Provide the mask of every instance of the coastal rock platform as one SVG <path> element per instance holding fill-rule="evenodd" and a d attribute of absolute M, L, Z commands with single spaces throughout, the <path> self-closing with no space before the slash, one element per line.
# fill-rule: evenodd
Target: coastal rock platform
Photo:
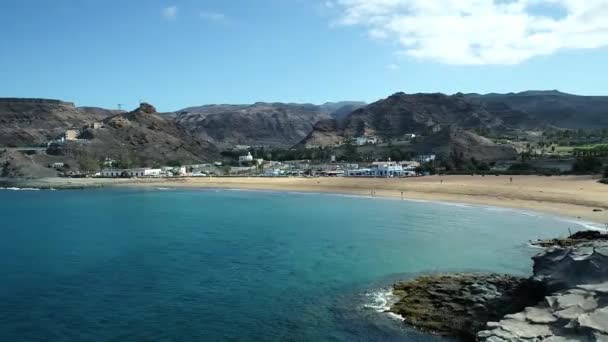
<path fill-rule="evenodd" d="M 405 322 L 421 330 L 441 335 L 458 337 L 465 340 L 491 342 L 514 341 L 608 341 L 608 235 L 595 232 L 579 232 L 567 238 L 542 241 L 535 244 L 546 248 L 534 258 L 533 276 L 529 278 L 495 274 L 457 274 L 424 276 L 411 281 L 397 283 L 393 287 L 394 294 L 400 299 L 390 308 L 391 312 L 402 316 Z"/>
<path fill-rule="evenodd" d="M 582 285 L 570 290 L 563 291 L 547 297 L 539 304 L 516 314 L 506 315 L 501 321 L 488 323 L 488 330 L 478 332 L 478 340 L 491 342 L 512 341 L 538 341 L 542 340 L 551 341 L 608 341 L 608 283 L 593 285 Z"/>
<path fill-rule="evenodd" d="M 403 317 L 405 322 L 425 331 L 442 335 L 454 335 L 469 340 L 473 340 L 477 332 L 485 328 L 486 322 L 495 319 L 499 319 L 508 314 L 522 310 L 531 303 L 535 303 L 542 298 L 543 290 L 535 283 L 525 278 L 496 274 L 455 274 L 449 275 L 425 276 L 411 281 L 394 284 L 394 294 L 400 299 L 391 307 L 390 311 Z"/>

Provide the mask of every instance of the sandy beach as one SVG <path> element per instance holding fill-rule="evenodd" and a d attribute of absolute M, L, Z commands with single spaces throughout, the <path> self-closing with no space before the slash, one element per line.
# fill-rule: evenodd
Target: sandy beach
<path fill-rule="evenodd" d="M 399 179 L 367 178 L 281 178 L 239 177 L 187 178 L 163 179 L 77 179 L 51 178 L 22 181 L 13 185 L 21 187 L 67 189 L 65 188 L 89 188 L 115 186 L 181 188 L 212 188 L 335 193 L 394 198 L 450 202 L 521 209 L 572 218 L 603 224 L 608 222 L 608 185 L 598 183 L 596 178 L 588 176 L 565 176 L 555 177 L 533 176 L 513 176 L 512 183 L 509 176 L 430 176 L 424 177 Z"/>
<path fill-rule="evenodd" d="M 316 192 L 325 192 L 396 198 L 436 201 L 441 201 L 522 209 L 581 219 L 602 224 L 608 222 L 608 185 L 598 183 L 596 178 L 588 176 L 548 177 L 540 176 L 513 176 L 513 183 L 508 176 L 431 176 L 425 177 L 400 179 L 360 178 L 268 178 L 246 177 L 224 178 L 192 178 L 153 180 L 140 180 L 122 184 L 128 186 L 145 187 L 150 186 L 176 188 L 225 188 L 280 191 Z"/>

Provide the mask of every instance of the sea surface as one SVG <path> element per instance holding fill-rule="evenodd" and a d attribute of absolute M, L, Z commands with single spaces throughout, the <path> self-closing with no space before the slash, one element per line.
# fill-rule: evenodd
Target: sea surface
<path fill-rule="evenodd" d="M 394 341 L 437 341 L 441 339 L 414 331 L 390 315 L 380 312 L 387 303 L 384 295 L 394 281 L 430 272 L 457 271 L 482 271 L 505 272 L 527 275 L 531 272 L 531 258 L 537 251 L 526 244 L 527 240 L 567 234 L 568 228 L 579 230 L 577 224 L 553 218 L 502 209 L 321 194 L 304 194 L 222 190 L 105 189 L 76 191 L 0 191 L 0 341 Z"/>

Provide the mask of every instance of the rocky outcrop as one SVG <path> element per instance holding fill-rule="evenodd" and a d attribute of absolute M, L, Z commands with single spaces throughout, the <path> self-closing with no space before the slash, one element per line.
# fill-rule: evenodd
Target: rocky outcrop
<path fill-rule="evenodd" d="M 116 112 L 97 108 L 78 108 L 72 103 L 57 100 L 39 99 L 28 99 L 0 98 L 0 147 L 27 147 L 44 144 L 51 140 L 56 139 L 68 129 L 100 121 L 108 117 L 116 114 Z"/>
<path fill-rule="evenodd" d="M 553 247 L 534 257 L 534 279 L 545 284 L 550 291 L 554 291 L 572 288 L 580 284 L 586 284 L 604 282 L 608 282 L 608 241 L 603 241 L 594 243 L 588 242 L 581 245 L 563 248 L 559 247 Z"/>
<path fill-rule="evenodd" d="M 488 329 L 480 332 L 477 337 L 481 341 L 537 341 L 541 340 L 562 341 L 608 341 L 608 242 L 605 235 L 598 232 L 581 232 L 564 239 L 558 239 L 556 245 L 566 245 L 567 247 L 552 246 L 533 258 L 534 262 L 533 282 L 542 284 L 546 289 L 546 296 L 543 301 L 516 314 L 510 315 L 499 321 L 488 323 Z"/>
<path fill-rule="evenodd" d="M 212 160 L 218 157 L 219 153 L 214 145 L 204 140 L 198 139 L 190 134 L 187 130 L 174 122 L 158 115 L 154 106 L 143 102 L 138 108 L 133 111 L 117 115 L 104 120 L 105 128 L 86 130 L 85 135 L 90 139 L 86 144 L 69 142 L 62 146 L 68 155 L 86 155 L 94 159 L 102 159 L 108 156 L 116 160 L 129 162 L 137 166 L 144 166 L 161 165 L 174 161 L 182 163 L 195 163 Z"/>
<path fill-rule="evenodd" d="M 31 156 L 18 151 L 6 150 L 0 150 L 0 178 L 36 178 L 57 176 L 57 171 L 42 164 L 35 158 L 37 156 Z"/>
<path fill-rule="evenodd" d="M 394 285 L 394 294 L 400 299 L 391 308 L 391 312 L 401 315 L 406 322 L 422 330 L 445 335 L 457 336 L 465 339 L 491 342 L 508 341 L 608 341 L 608 241 L 605 234 L 594 232 L 579 232 L 567 238 L 537 242 L 543 246 L 550 246 L 534 258 L 533 277 L 521 278 L 503 275 L 464 274 L 428 276 Z"/>
<path fill-rule="evenodd" d="M 403 317 L 404 321 L 422 330 L 442 335 L 454 335 L 469 340 L 474 339 L 476 333 L 484 328 L 486 323 L 490 320 L 500 319 L 507 314 L 518 312 L 526 307 L 530 303 L 534 303 L 541 299 L 543 291 L 538 284 L 525 278 L 495 274 L 455 274 L 451 275 L 428 276 L 394 285 L 394 294 L 401 299 L 391 307 L 390 311 Z"/>
<path fill-rule="evenodd" d="M 418 151 L 431 151 L 447 159 L 452 153 L 464 159 L 474 158 L 477 160 L 489 161 L 502 160 L 513 160 L 517 158 L 518 154 L 514 147 L 507 145 L 500 145 L 495 143 L 489 139 L 481 136 L 473 132 L 454 127 L 450 127 L 433 134 L 414 145 L 414 149 Z"/>
<path fill-rule="evenodd" d="M 546 297 L 541 303 L 533 307 L 528 307 L 524 311 L 507 316 L 498 322 L 488 322 L 488 329 L 478 333 L 478 340 L 491 342 L 512 341 L 539 341 L 543 340 L 552 341 L 608 341 L 608 283 L 589 285 L 582 285 L 570 290 L 562 291 Z"/>
<path fill-rule="evenodd" d="M 299 143 L 296 147 L 304 147 L 308 148 L 320 146 L 332 146 L 336 145 L 341 141 L 341 137 L 337 134 L 339 127 L 339 123 L 334 119 L 328 119 L 326 120 L 321 120 L 315 124 L 311 133 Z"/>
<path fill-rule="evenodd" d="M 532 245 L 546 248 L 551 247 L 561 247 L 584 246 L 591 246 L 595 245 L 600 241 L 604 241 L 608 242 L 608 234 L 603 233 L 599 231 L 581 231 L 573 234 L 568 237 L 564 238 L 557 238 L 553 239 L 539 240 L 531 242 Z"/>

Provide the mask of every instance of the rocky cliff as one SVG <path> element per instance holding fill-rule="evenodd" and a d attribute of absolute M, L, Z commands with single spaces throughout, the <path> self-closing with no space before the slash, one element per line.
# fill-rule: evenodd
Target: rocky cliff
<path fill-rule="evenodd" d="M 218 157 L 218 151 L 214 145 L 204 140 L 194 137 L 185 129 L 173 121 L 160 116 L 152 105 L 144 103 L 134 111 L 109 117 L 104 120 L 104 129 L 87 129 L 81 134 L 87 141 L 71 142 L 56 146 L 52 153 L 70 156 L 81 155 L 98 160 L 107 157 L 117 160 L 128 161 L 136 166 L 145 166 L 162 165 L 174 160 L 183 163 L 194 163 L 211 160 Z"/>
<path fill-rule="evenodd" d="M 534 257 L 534 281 L 544 286 L 547 295 L 540 303 L 528 307 L 523 311 L 509 315 L 498 321 L 488 323 L 487 329 L 478 333 L 479 341 L 524 341 L 548 339 L 558 341 L 608 341 L 608 242 L 604 237 L 594 241 L 585 241 L 566 247 L 550 247 L 542 253 Z"/>
<path fill-rule="evenodd" d="M 543 124 L 549 126 L 574 129 L 585 128 L 590 128 L 595 129 L 608 127 L 608 96 L 582 96 L 569 94 L 557 91 L 526 91 L 519 93 L 497 94 L 467 94 L 466 97 L 474 100 L 479 103 L 487 105 L 499 104 L 507 106 L 516 110 L 527 114 L 529 119 Z"/>
<path fill-rule="evenodd" d="M 199 137 L 210 141 L 222 147 L 231 147 L 238 144 L 245 145 L 262 145 L 287 147 L 296 144 L 311 132 L 314 124 L 321 120 L 331 119 L 335 117 L 341 120 L 353 110 L 363 105 L 356 102 L 349 102 L 327 103 L 320 106 L 308 104 L 264 103 L 260 102 L 252 105 L 214 105 L 186 108 L 173 115 L 177 123 L 187 128 L 190 132 Z"/>
<path fill-rule="evenodd" d="M 96 108 L 78 108 L 72 103 L 57 100 L 41 99 L 28 99 L 0 98 L 0 147 L 9 147 L 30 146 L 44 144 L 48 141 L 57 138 L 68 128 L 77 127 L 102 120 L 117 113 L 113 111 Z"/>
<path fill-rule="evenodd" d="M 440 156 L 446 157 L 451 154 L 455 154 L 465 159 L 474 158 L 478 160 L 490 161 L 497 160 L 512 160 L 517 158 L 518 154 L 516 150 L 510 145 L 500 145 L 487 138 L 481 136 L 473 132 L 458 128 L 452 127 L 442 130 L 416 142 L 412 147 L 418 151 L 431 151 Z"/>
<path fill-rule="evenodd" d="M 457 336 L 463 339 L 493 342 L 512 341 L 608 341 L 608 236 L 592 232 L 582 232 L 565 239 L 535 242 L 539 246 L 550 246 L 534 258 L 533 276 L 529 278 L 514 277 L 506 275 L 463 274 L 428 276 L 394 285 L 394 294 L 400 298 L 390 309 L 394 313 L 401 315 L 407 323 L 426 331 L 447 335 Z"/>

